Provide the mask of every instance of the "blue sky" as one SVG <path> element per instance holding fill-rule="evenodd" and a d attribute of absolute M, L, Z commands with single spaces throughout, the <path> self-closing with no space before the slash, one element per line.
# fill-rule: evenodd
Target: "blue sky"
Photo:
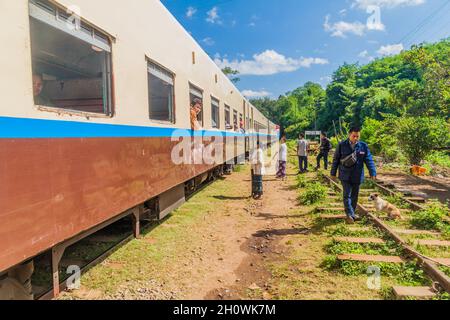
<path fill-rule="evenodd" d="M 333 72 L 344 62 L 365 64 L 378 57 L 395 54 L 417 43 L 425 41 L 432 42 L 450 36 L 450 0 L 256 0 L 162 0 L 162 2 L 177 19 L 192 35 L 219 66 L 230 66 L 242 73 L 237 87 L 250 98 L 260 96 L 277 97 L 310 81 L 316 82 L 326 86 Z"/>

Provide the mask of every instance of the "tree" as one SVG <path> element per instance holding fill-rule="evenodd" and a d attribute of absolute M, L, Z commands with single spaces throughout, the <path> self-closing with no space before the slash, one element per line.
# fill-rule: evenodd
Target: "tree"
<path fill-rule="evenodd" d="M 416 68 L 420 72 L 423 82 L 420 92 L 421 103 L 414 106 L 412 113 L 416 115 L 445 116 L 448 120 L 450 112 L 450 40 L 448 39 L 434 45 L 423 45 L 413 46 L 412 50 L 404 53 L 405 61 Z"/>
<path fill-rule="evenodd" d="M 222 69 L 222 71 L 232 82 L 236 84 L 236 83 L 240 81 L 240 78 L 239 78 L 235 76 L 239 74 L 239 71 L 237 70 L 233 70 L 233 69 L 229 67 L 226 67 Z"/>
<path fill-rule="evenodd" d="M 404 117 L 397 120 L 397 135 L 399 142 L 399 146 L 406 156 L 412 165 L 419 165 L 432 150 L 439 148 L 446 147 L 450 140 L 450 128 L 448 123 L 443 118 L 431 117 Z"/>

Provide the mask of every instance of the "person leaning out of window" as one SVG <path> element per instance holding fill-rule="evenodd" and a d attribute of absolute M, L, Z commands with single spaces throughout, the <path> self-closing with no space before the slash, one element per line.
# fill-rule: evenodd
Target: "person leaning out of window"
<path fill-rule="evenodd" d="M 198 120 L 198 116 L 202 110 L 202 102 L 200 99 L 196 98 L 191 102 L 190 113 L 190 123 L 192 131 L 201 130 L 201 126 Z"/>

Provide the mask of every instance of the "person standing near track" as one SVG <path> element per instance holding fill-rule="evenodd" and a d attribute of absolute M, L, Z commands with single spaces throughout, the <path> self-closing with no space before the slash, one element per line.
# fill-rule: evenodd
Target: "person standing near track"
<path fill-rule="evenodd" d="M 320 169 L 320 164 L 322 157 L 324 160 L 324 166 L 325 170 L 328 170 L 328 156 L 330 151 L 332 147 L 330 140 L 327 137 L 326 133 L 321 132 L 321 137 L 320 152 L 317 158 L 317 165 L 316 170 Z"/>
<path fill-rule="evenodd" d="M 252 197 L 256 200 L 260 199 L 263 194 L 263 177 L 265 174 L 265 166 L 264 153 L 260 141 L 257 141 L 257 148 L 253 152 L 251 158 L 251 162 L 252 168 L 251 172 L 252 176 Z"/>
<path fill-rule="evenodd" d="M 352 224 L 360 218 L 355 213 L 357 207 L 360 188 L 360 186 L 364 181 L 364 164 L 366 164 L 370 174 L 370 178 L 374 180 L 376 179 L 377 175 L 376 167 L 371 153 L 367 144 L 359 140 L 361 129 L 358 127 L 353 127 L 350 130 L 348 139 L 340 143 L 337 148 L 334 157 L 331 172 L 331 176 L 333 180 L 336 180 L 337 172 L 339 168 L 339 178 L 343 187 L 343 200 L 347 217 L 347 223 Z"/>
<path fill-rule="evenodd" d="M 288 153 L 286 142 L 286 136 L 282 136 L 281 140 L 280 141 L 279 160 L 279 168 L 277 173 L 276 176 L 278 179 L 282 179 L 284 181 L 286 178 L 286 169 Z"/>
<path fill-rule="evenodd" d="M 309 148 L 308 142 L 305 138 L 305 136 L 303 133 L 299 135 L 299 139 L 297 142 L 297 153 L 299 161 L 299 175 L 308 171 L 308 146 Z"/>

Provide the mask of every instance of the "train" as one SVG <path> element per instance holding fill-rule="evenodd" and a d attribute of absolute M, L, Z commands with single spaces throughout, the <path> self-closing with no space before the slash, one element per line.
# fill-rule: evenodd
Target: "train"
<path fill-rule="evenodd" d="M 48 251 L 52 253 L 53 295 L 60 293 L 58 267 L 66 247 L 125 216 L 132 216 L 135 235 L 139 234 L 139 223 L 152 207 L 160 220 L 184 202 L 188 193 L 209 177 L 222 174 L 226 167 L 249 155 L 258 141 L 267 146 L 279 140 L 279 129 L 247 100 L 201 47 L 164 6 L 159 0 L 95 0 L 0 0 L 0 40 L 3 44 L 0 77 L 3 101 L 0 107 L 0 217 L 0 297 L 29 297 L 33 257 Z M 185 140 L 195 152 L 197 140 L 202 154 L 210 147 L 222 155 L 217 161 L 205 162 L 174 161 L 174 152 Z M 177 153 L 185 161 L 188 152 Z M 201 128 L 192 128 L 193 119 Z"/>

